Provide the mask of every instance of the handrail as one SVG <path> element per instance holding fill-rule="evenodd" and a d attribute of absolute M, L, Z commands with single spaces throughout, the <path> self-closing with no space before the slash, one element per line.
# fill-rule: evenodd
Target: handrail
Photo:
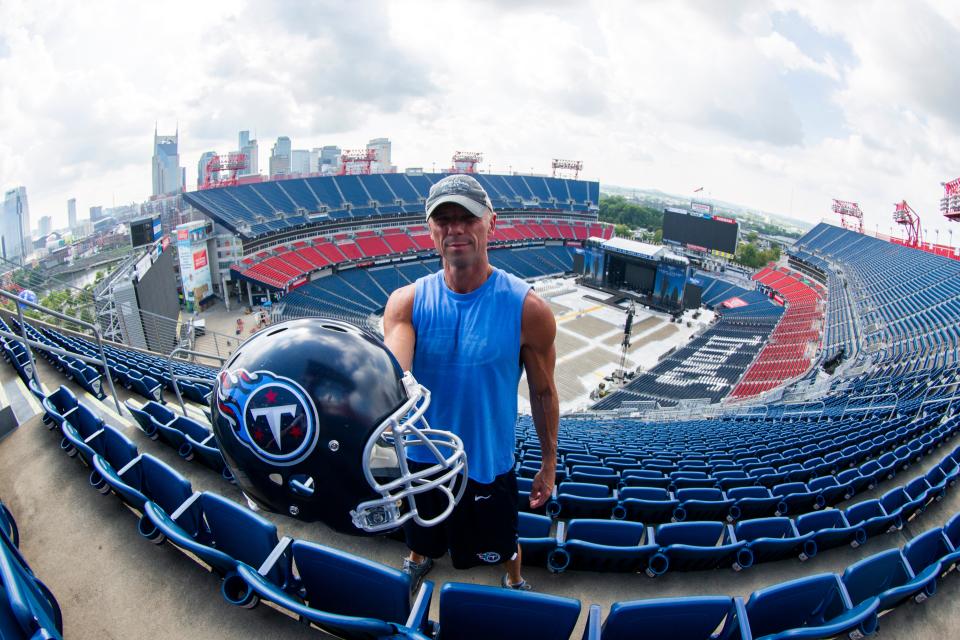
<path fill-rule="evenodd" d="M 931 386 L 926 389 L 918 409 L 918 415 L 922 410 L 924 405 L 928 402 L 941 402 L 947 400 L 949 400 L 946 411 L 948 413 L 954 399 L 960 398 L 960 395 L 956 395 L 945 398 L 939 398 L 927 399 L 930 392 L 939 389 L 950 387 L 960 387 L 960 381 L 954 381 Z"/>
<path fill-rule="evenodd" d="M 13 338 L 28 345 L 32 343 L 36 348 L 54 350 L 52 346 L 28 340 L 26 333 L 26 325 L 23 314 L 22 305 L 43 313 L 62 319 L 93 331 L 96 341 L 101 360 L 91 359 L 97 363 L 102 364 L 105 377 L 113 397 L 118 414 L 122 416 L 123 412 L 114 386 L 113 380 L 103 346 L 103 342 L 100 330 L 96 325 L 89 323 L 23 299 L 12 293 L 4 290 L 0 290 L 0 296 L 13 300 L 17 308 L 22 336 Z M 86 363 L 91 361 L 88 356 L 63 350 L 61 354 L 79 358 Z M 34 373 L 34 382 L 40 383 L 31 350 L 26 348 Z"/>
<path fill-rule="evenodd" d="M 207 384 L 211 383 L 209 378 L 201 378 L 193 376 L 177 375 L 174 371 L 174 356 L 180 354 L 185 354 L 217 359 L 222 363 L 226 362 L 226 358 L 216 355 L 200 352 L 190 350 L 183 347 L 177 347 L 167 356 L 168 360 L 168 370 L 173 387 L 183 415 L 187 417 L 187 412 L 186 407 L 179 389 L 178 380 L 183 380 L 189 382 L 197 382 Z"/>
<path fill-rule="evenodd" d="M 899 407 L 900 399 L 898 393 L 888 392 L 879 395 L 871 396 L 847 397 L 841 416 L 841 420 L 846 416 L 847 412 L 871 411 L 875 408 L 887 408 L 887 405 L 874 406 L 874 402 L 879 399 L 892 397 L 895 401 L 893 405 L 889 405 L 891 411 L 887 418 L 890 419 Z M 862 406 L 849 408 L 850 401 L 863 400 L 870 399 L 870 404 L 866 406 Z"/>
<path fill-rule="evenodd" d="M 792 407 L 796 407 L 796 410 L 792 409 L 787 409 L 787 405 L 783 405 L 784 409 L 781 415 L 783 417 L 799 415 L 800 416 L 805 416 L 813 412 L 812 410 L 807 412 L 806 407 L 813 407 L 819 404 L 820 408 L 819 414 L 817 418 L 817 423 L 821 420 L 826 407 L 824 400 L 817 400 L 788 405 Z"/>

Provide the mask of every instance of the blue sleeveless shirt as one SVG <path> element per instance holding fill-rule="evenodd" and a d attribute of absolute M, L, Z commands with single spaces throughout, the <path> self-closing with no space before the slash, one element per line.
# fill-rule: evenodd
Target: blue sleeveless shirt
<path fill-rule="evenodd" d="M 412 373 L 417 381 L 431 391 L 431 402 L 425 416 L 432 427 L 452 431 L 463 440 L 467 456 L 469 478 L 486 485 L 513 467 L 518 386 L 521 373 L 520 351 L 522 306 L 531 285 L 495 267 L 487 279 L 477 290 L 460 295 L 447 287 L 442 270 L 416 280 L 412 319 L 416 339 Z M 408 451 L 411 459 L 426 462 L 432 461 L 418 446 Z"/>

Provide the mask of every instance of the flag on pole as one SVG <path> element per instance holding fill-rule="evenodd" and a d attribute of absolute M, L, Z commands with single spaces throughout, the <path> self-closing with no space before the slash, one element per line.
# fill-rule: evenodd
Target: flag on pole
<path fill-rule="evenodd" d="M 697 193 L 702 191 L 703 189 L 703 187 L 701 186 L 693 191 L 693 193 Z"/>

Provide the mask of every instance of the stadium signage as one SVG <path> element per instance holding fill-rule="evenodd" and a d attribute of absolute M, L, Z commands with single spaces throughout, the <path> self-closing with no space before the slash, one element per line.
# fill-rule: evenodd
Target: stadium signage
<path fill-rule="evenodd" d="M 717 221 L 726 223 L 730 224 L 734 224 L 736 221 L 730 218 L 714 215 L 713 214 L 712 218 Z"/>

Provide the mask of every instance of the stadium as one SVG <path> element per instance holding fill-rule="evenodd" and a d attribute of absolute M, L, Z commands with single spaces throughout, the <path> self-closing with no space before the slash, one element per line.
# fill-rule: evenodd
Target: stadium
<path fill-rule="evenodd" d="M 357 537 L 283 515 L 249 509 L 211 432 L 210 396 L 218 369 L 243 338 L 294 317 L 340 319 L 382 335 L 382 314 L 389 294 L 441 265 L 423 217 L 429 187 L 447 174 L 422 172 L 303 177 L 217 186 L 182 194 L 195 219 L 163 233 L 158 221 L 127 268 L 101 287 L 97 324 L 50 313 L 14 285 L 3 292 L 0 332 L 6 365 L 0 366 L 0 486 L 5 487 L 0 515 L 0 631 L 4 638 L 108 637 L 579 638 L 701 638 L 956 637 L 960 547 L 960 467 L 957 350 L 960 346 L 957 256 L 823 221 L 793 243 L 780 261 L 751 272 L 715 268 L 717 256 L 736 246 L 737 222 L 696 208 L 666 212 L 663 246 L 624 240 L 598 218 L 600 183 L 576 178 L 471 172 L 489 194 L 498 217 L 488 252 L 493 265 L 531 282 L 557 318 L 557 382 L 561 401 L 556 493 L 542 510 L 521 513 L 520 545 L 534 592 L 516 593 L 497 588 L 498 568 L 458 572 L 442 560 L 415 594 L 398 566 L 406 547 L 396 535 Z M 191 316 L 157 291 L 174 286 L 172 248 L 177 247 L 185 297 L 200 308 L 212 285 L 194 248 L 226 233 L 240 246 L 220 288 L 226 310 Z M 521 382 L 515 454 L 521 508 L 541 463 L 540 449 Z"/>

